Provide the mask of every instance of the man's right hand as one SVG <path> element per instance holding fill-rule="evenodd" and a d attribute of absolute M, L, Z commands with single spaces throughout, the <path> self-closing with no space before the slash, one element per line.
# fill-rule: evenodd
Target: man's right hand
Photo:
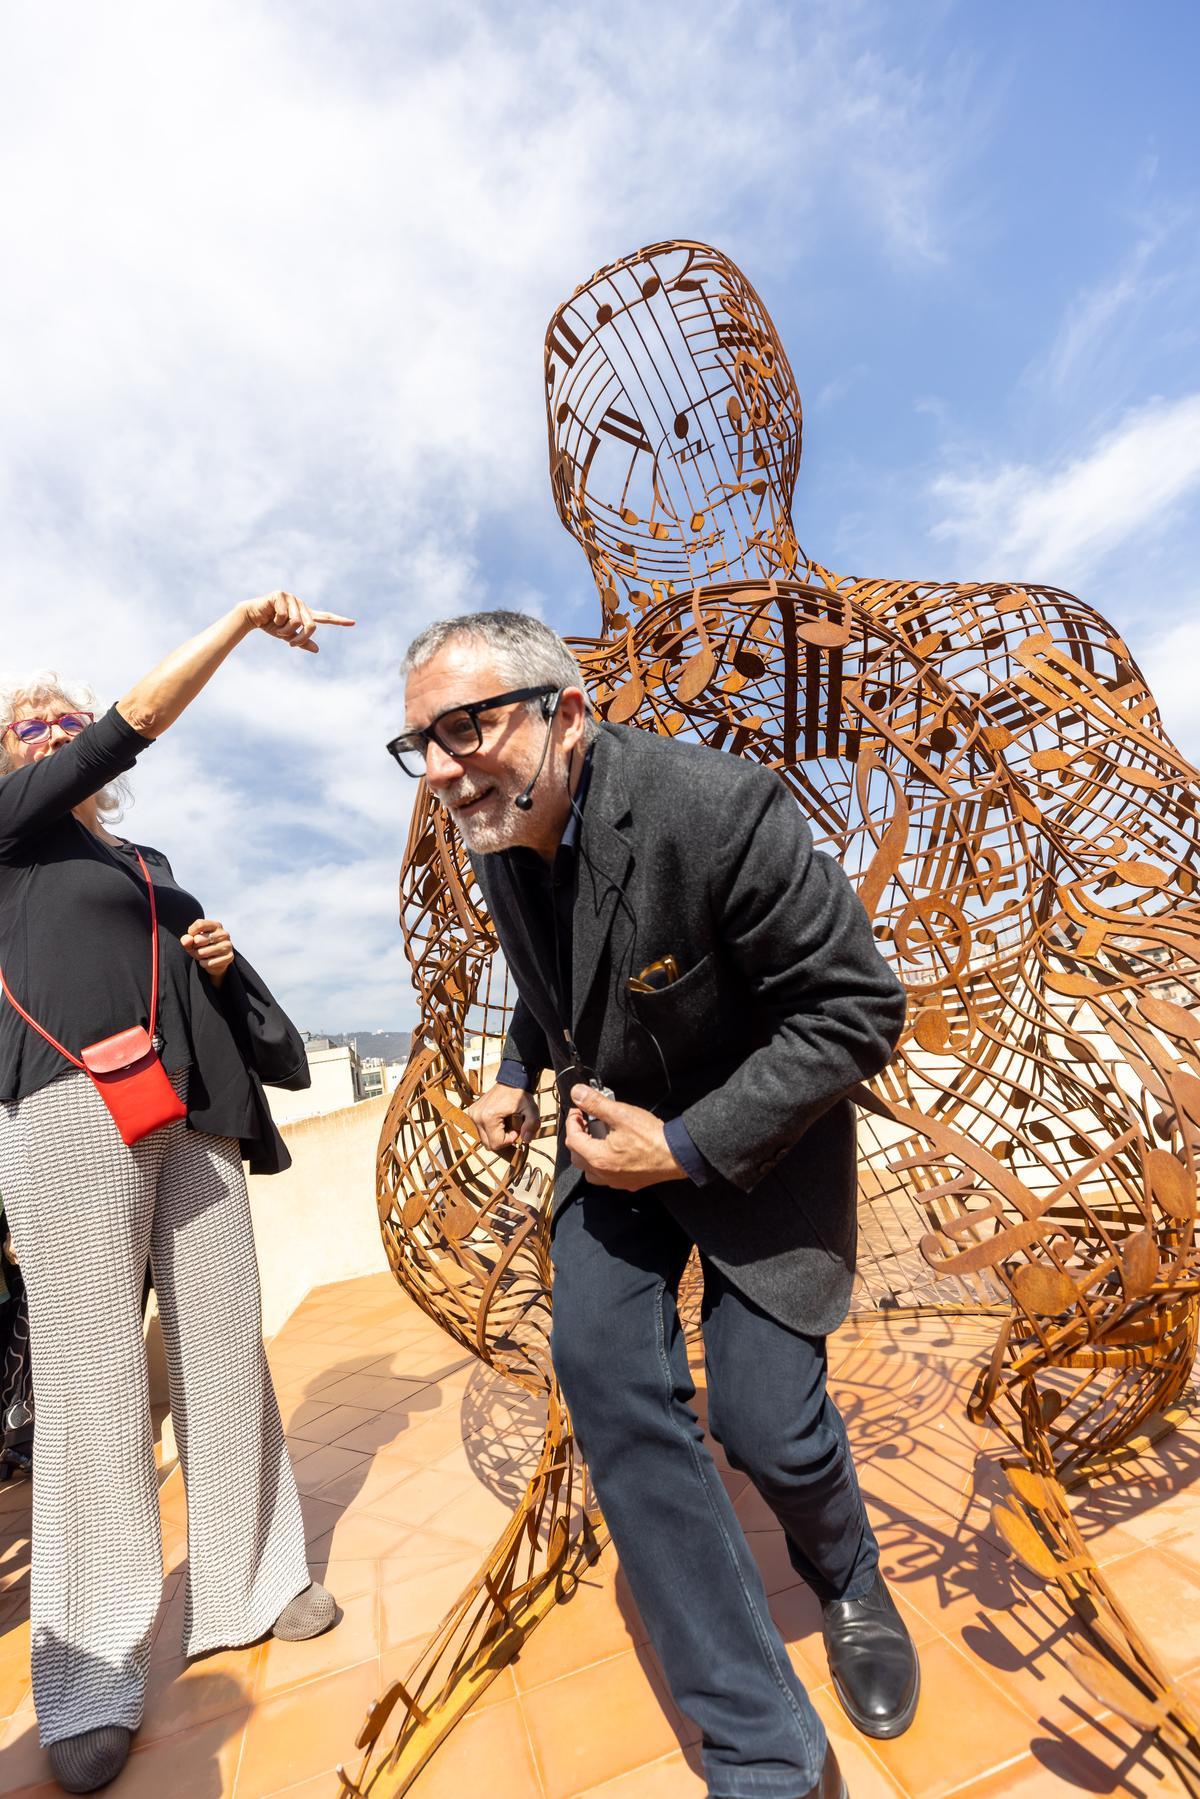
<path fill-rule="evenodd" d="M 497 1083 L 465 1109 L 482 1143 L 493 1151 L 531 1142 L 540 1125 L 540 1108 L 534 1095 L 523 1089 Z"/>

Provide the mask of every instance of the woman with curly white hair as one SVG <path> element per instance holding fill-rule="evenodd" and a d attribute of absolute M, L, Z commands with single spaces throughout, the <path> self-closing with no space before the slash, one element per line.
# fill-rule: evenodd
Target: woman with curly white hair
<path fill-rule="evenodd" d="M 186 1655 L 248 1643 L 270 1632 L 293 1640 L 317 1634 L 335 1620 L 333 1597 L 310 1579 L 298 1496 L 262 1345 L 258 1276 L 242 1158 L 269 1171 L 287 1160 L 263 1102 L 251 1037 L 272 1037 L 271 998 L 158 850 L 126 842 L 111 830 L 111 786 L 183 712 L 234 648 L 256 629 L 310 651 L 316 626 L 352 623 L 278 593 L 240 605 L 166 658 L 99 719 L 81 695 L 45 678 L 9 691 L 0 719 L 0 1184 L 28 1294 L 36 1417 L 33 1481 L 32 1676 L 40 1733 L 58 1782 L 70 1792 L 94 1791 L 119 1773 L 143 1711 L 152 1628 L 161 1598 L 162 1550 L 141 1318 L 144 1271 L 151 1261 L 168 1358 L 173 1420 L 187 1492 L 189 1563 L 183 1636 Z M 275 1052 L 295 1035 L 275 1007 Z"/>

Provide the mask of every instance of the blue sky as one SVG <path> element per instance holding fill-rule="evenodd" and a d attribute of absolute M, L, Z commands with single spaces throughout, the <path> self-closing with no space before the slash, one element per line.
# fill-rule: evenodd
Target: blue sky
<path fill-rule="evenodd" d="M 432 616 L 480 604 L 528 605 L 567 633 L 592 631 L 598 614 L 586 567 L 550 506 L 540 379 L 540 338 L 553 305 L 603 262 L 666 236 L 711 240 L 740 262 L 780 324 L 805 402 L 805 448 L 795 510 L 802 545 L 833 568 L 862 575 L 1046 581 L 1078 592 L 1115 620 L 1148 673 L 1176 739 L 1200 759 L 1200 350 L 1200 196 L 1194 86 L 1200 31 L 1195 7 L 1181 4 L 678 4 L 419 6 L 400 0 L 203 0 L 187 9 L 131 0 L 114 9 L 47 1 L 0 15 L 0 146 L 6 273 L 0 292 L 0 680 L 45 665 L 88 677 L 108 701 L 174 643 L 237 598 L 282 585 L 361 619 L 358 631 L 314 660 L 252 642 L 138 770 L 130 834 L 160 844 L 309 1028 L 406 1026 L 415 1016 L 396 924 L 396 881 L 411 797 L 381 750 L 402 716 L 395 668 L 407 638 Z"/>

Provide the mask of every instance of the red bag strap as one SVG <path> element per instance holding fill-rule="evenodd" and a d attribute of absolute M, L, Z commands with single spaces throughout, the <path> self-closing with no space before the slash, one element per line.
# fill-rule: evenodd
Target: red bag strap
<path fill-rule="evenodd" d="M 136 857 L 148 889 L 151 925 L 151 967 L 152 977 L 149 1034 L 153 1040 L 157 1019 L 159 972 L 159 950 L 157 934 L 157 915 L 155 891 L 150 874 L 140 851 L 132 845 Z M 77 1068 L 84 1071 L 85 1064 L 61 1044 L 34 1019 L 19 1003 L 8 987 L 2 969 L 0 969 L 0 990 L 26 1024 Z"/>

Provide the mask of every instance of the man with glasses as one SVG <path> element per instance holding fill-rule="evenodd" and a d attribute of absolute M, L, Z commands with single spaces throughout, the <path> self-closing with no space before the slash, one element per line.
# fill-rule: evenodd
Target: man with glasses
<path fill-rule="evenodd" d="M 768 1502 L 784 1530 L 793 1567 L 819 1597 L 834 1689 L 856 1726 L 877 1738 L 899 1735 L 914 1717 L 920 1678 L 911 1639 L 882 1579 L 841 1418 L 826 1393 L 826 1338 L 849 1306 L 856 1229 L 853 1086 L 885 1067 L 904 1021 L 904 991 L 879 955 L 864 911 L 839 866 L 818 852 L 786 786 L 768 769 L 728 754 L 591 719 L 578 666 L 561 638 L 528 616 L 494 611 L 443 621 L 424 630 L 405 655 L 406 730 L 388 746 L 407 773 L 423 775 L 462 833 L 519 995 L 496 1084 L 468 1109 L 483 1142 L 496 1151 L 533 1138 L 541 1120 L 536 1092 L 543 1069 L 553 1068 L 562 1103 L 553 1215 L 554 1361 L 617 1551 L 677 1703 L 701 1728 L 709 1793 L 718 1799 L 839 1799 L 845 1790 L 833 1751 L 771 1619 L 761 1577 L 698 1424 L 675 1296 L 693 1245 L 701 1252 L 710 1432 Z"/>

